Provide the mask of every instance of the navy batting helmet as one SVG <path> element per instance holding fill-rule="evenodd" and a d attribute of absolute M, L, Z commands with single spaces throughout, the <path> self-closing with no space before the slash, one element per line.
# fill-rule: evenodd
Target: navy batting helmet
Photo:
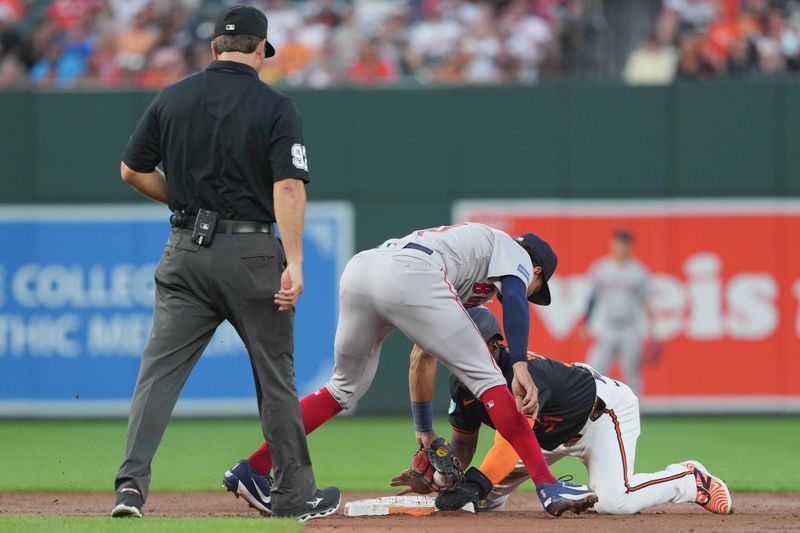
<path fill-rule="evenodd" d="M 494 314 L 488 308 L 481 306 L 469 308 L 468 313 L 478 328 L 484 339 L 487 344 L 496 340 L 503 340 L 503 336 L 501 332 L 500 324 Z"/>
<path fill-rule="evenodd" d="M 527 299 L 534 304 L 546 306 L 551 303 L 551 296 L 548 283 L 556 268 L 557 264 L 557 256 L 549 244 L 534 233 L 525 233 L 516 238 L 515 241 L 526 250 L 531 258 L 533 265 L 541 267 L 544 280 L 541 288 Z"/>

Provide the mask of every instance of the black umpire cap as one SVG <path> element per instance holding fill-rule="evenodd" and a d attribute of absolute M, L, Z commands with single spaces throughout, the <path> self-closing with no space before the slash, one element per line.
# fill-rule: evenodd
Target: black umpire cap
<path fill-rule="evenodd" d="M 268 23 L 266 15 L 258 9 L 249 5 L 236 5 L 227 9 L 220 14 L 216 20 L 214 30 L 214 38 L 223 35 L 237 35 L 242 34 L 255 36 L 261 39 L 266 39 L 267 35 Z M 265 57 L 271 57 L 275 55 L 275 48 L 267 41 L 265 44 Z"/>
<path fill-rule="evenodd" d="M 527 299 L 533 303 L 539 305 L 546 306 L 551 303 L 551 296 L 548 283 L 556 268 L 557 264 L 557 256 L 549 244 L 534 233 L 525 233 L 515 239 L 528 253 L 532 260 L 533 264 L 541 267 L 544 280 L 541 288 Z"/>

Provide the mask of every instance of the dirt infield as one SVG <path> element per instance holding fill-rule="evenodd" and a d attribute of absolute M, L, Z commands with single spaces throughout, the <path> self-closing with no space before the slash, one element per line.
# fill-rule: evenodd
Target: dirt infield
<path fill-rule="evenodd" d="M 688 504 L 659 506 L 633 516 L 603 516 L 591 513 L 579 517 L 566 515 L 557 520 L 547 515 L 541 509 L 533 493 L 513 494 L 505 512 L 473 514 L 466 513 L 444 513 L 426 517 L 401 516 L 348 518 L 341 515 L 308 523 L 307 530 L 312 531 L 398 531 L 418 528 L 425 532 L 479 531 L 497 533 L 507 531 L 536 531 L 540 533 L 591 528 L 592 533 L 627 531 L 646 531 L 650 533 L 664 531 L 714 531 L 737 532 L 766 531 L 800 531 L 800 494 L 734 494 L 736 514 L 728 516 L 713 515 L 694 505 Z M 0 514 L 57 515 L 103 515 L 109 512 L 113 504 L 113 494 L 52 493 L 24 493 L 20 494 L 0 494 Z M 259 516 L 241 501 L 221 491 L 213 493 L 157 493 L 152 495 L 145 509 L 147 516 Z M 377 496 L 373 494 L 347 493 L 343 501 Z"/>

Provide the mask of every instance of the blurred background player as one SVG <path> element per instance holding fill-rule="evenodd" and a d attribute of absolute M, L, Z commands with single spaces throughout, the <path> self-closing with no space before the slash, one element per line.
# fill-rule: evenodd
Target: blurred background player
<path fill-rule="evenodd" d="M 650 275 L 646 267 L 633 256 L 633 235 L 627 228 L 618 228 L 612 235 L 609 245 L 609 254 L 593 263 L 589 270 L 590 296 L 583 324 L 583 335 L 590 333 L 595 337 L 588 354 L 588 363 L 601 374 L 608 373 L 615 361 L 619 359 L 623 377 L 636 395 L 641 394 L 641 363 L 645 342 L 652 330 L 652 313 L 649 305 L 650 287 Z"/>
<path fill-rule="evenodd" d="M 660 472 L 634 474 L 636 446 L 640 431 L 639 408 L 636 396 L 626 384 L 611 379 L 580 363 L 573 365 L 529 352 L 528 367 L 538 389 L 539 415 L 530 420 L 549 466 L 566 456 L 576 457 L 586 465 L 592 490 L 596 492 L 598 501 L 594 508 L 603 514 L 634 514 L 647 507 L 667 503 L 693 502 L 716 514 L 730 514 L 733 510 L 733 500 L 725 482 L 713 476 L 697 461 L 686 461 L 669 465 Z M 527 471 L 507 442 L 496 432 L 494 447 L 489 451 L 480 467 L 467 469 L 465 482 L 458 490 L 440 493 L 435 502 L 440 510 L 458 510 L 469 502 L 477 504 L 479 509 L 498 511 L 502 509 L 511 493 L 529 478 Z M 481 425 L 493 426 L 483 406 L 455 376 L 451 376 L 450 385 L 451 398 L 449 417 L 453 431 L 451 444 L 464 466 L 470 463 L 476 450 Z M 506 379 L 510 381 L 509 358 L 497 320 L 488 308 L 476 307 L 468 311 L 481 332 Z M 408 485 L 410 480 L 405 472 L 391 481 L 393 486 Z"/>

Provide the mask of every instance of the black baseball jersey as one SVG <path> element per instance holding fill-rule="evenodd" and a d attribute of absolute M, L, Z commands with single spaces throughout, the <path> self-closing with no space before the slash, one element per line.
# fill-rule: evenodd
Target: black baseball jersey
<path fill-rule="evenodd" d="M 160 91 L 143 116 L 123 152 L 122 161 L 133 170 L 144 173 L 152 172 L 160 162 L 167 179 L 169 206 L 172 210 L 184 209 L 193 214 L 201 207 L 219 212 L 222 218 L 270 223 L 275 221 L 273 202 L 273 184 L 280 180 L 292 178 L 309 182 L 308 168 L 299 112 L 292 100 L 262 82 L 254 68 L 241 63 L 229 61 L 212 61 L 205 71 L 195 74 Z"/>
<path fill-rule="evenodd" d="M 529 371 L 538 389 L 539 414 L 534 431 L 540 446 L 546 450 L 552 450 L 578 434 L 589 418 L 596 399 L 596 387 L 594 378 L 588 370 L 579 366 L 573 366 L 554 359 L 538 355 L 528 355 Z M 450 383 L 451 402 L 449 412 L 450 422 L 454 429 L 469 432 L 477 430 L 482 423 L 494 427 L 482 403 L 455 376 L 451 376 Z M 498 364 L 510 388 L 513 378 L 513 364 L 505 347 L 501 346 Z"/>

